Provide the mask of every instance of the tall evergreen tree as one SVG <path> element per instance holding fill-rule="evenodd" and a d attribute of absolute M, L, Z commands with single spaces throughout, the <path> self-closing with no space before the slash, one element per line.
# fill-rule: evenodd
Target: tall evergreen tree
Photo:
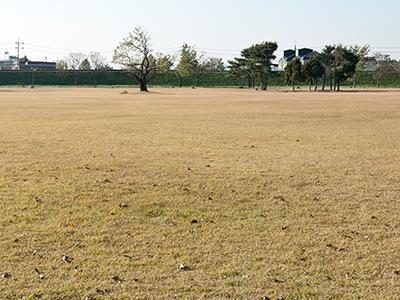
<path fill-rule="evenodd" d="M 353 53 L 350 49 L 341 45 L 337 45 L 333 53 L 334 61 L 333 73 L 334 83 L 334 91 L 340 91 L 340 87 L 342 82 L 353 77 L 356 71 L 356 68 L 359 61 L 359 57 Z"/>
<path fill-rule="evenodd" d="M 288 84 L 292 86 L 292 90 L 295 91 L 295 87 L 296 83 L 302 80 L 302 65 L 301 60 L 297 57 L 295 58 L 289 62 L 285 68 L 285 79 L 287 83 Z"/>
<path fill-rule="evenodd" d="M 272 61 L 277 57 L 274 54 L 278 47 L 277 43 L 273 42 L 263 42 L 242 50 L 240 59 L 236 57 L 234 61 L 229 61 L 229 68 L 232 74 L 237 74 L 241 76 L 246 76 L 249 82 L 249 87 L 254 87 L 255 85 L 256 78 L 259 78 L 261 83 L 261 90 L 266 90 L 268 86 L 268 80 L 270 76 L 271 72 Z"/>
<path fill-rule="evenodd" d="M 266 90 L 268 86 L 268 81 L 271 71 L 272 62 L 276 57 L 274 54 L 278 47 L 277 43 L 273 42 L 262 42 L 264 43 L 256 44 L 248 48 L 243 51 L 243 56 L 248 58 L 249 60 L 253 60 L 255 65 L 256 73 L 259 77 L 261 84 L 261 90 Z"/>
<path fill-rule="evenodd" d="M 334 89 L 333 88 L 333 78 L 332 71 L 334 63 L 334 58 L 333 53 L 335 49 L 335 46 L 330 45 L 326 45 L 328 46 L 325 46 L 320 55 L 321 55 L 321 61 L 323 65 L 325 71 L 323 76 L 323 80 L 322 89 L 324 91 L 326 86 L 326 82 L 328 78 L 329 80 L 330 90 Z"/>
<path fill-rule="evenodd" d="M 239 58 L 235 58 L 234 60 L 228 61 L 229 66 L 228 66 L 230 74 L 233 76 L 241 78 L 246 78 L 248 82 L 248 88 L 255 88 L 257 73 L 257 71 L 255 67 L 254 61 L 241 57 Z"/>
<path fill-rule="evenodd" d="M 322 63 L 320 54 L 316 54 L 308 60 L 303 64 L 302 71 L 303 75 L 308 82 L 309 84 L 309 91 L 311 91 L 312 87 L 313 82 L 315 86 L 314 88 L 315 92 L 318 88 L 318 82 L 319 82 L 321 78 L 323 78 L 325 71 L 324 67 Z"/>
<path fill-rule="evenodd" d="M 177 73 L 179 77 L 179 81 L 180 87 L 182 84 L 182 79 L 185 78 L 192 76 L 197 70 L 199 64 L 197 55 L 197 51 L 192 47 L 186 44 L 184 44 L 180 52 L 180 57 L 178 65 L 176 69 Z"/>

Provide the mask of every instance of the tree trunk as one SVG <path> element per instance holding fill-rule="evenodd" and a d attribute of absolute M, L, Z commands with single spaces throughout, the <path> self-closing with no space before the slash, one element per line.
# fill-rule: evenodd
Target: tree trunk
<path fill-rule="evenodd" d="M 261 86 L 261 90 L 264 91 L 268 90 L 267 89 L 267 87 L 264 81 Z"/>
<path fill-rule="evenodd" d="M 330 91 L 334 90 L 333 89 L 333 79 L 331 73 L 330 75 L 330 79 L 329 77 L 330 81 Z"/>
<path fill-rule="evenodd" d="M 251 77 L 246 78 L 248 79 L 248 88 L 251 89 L 252 87 L 252 81 Z"/>
<path fill-rule="evenodd" d="M 74 82 L 75 86 L 78 86 L 78 72 L 74 70 L 73 72 L 74 78 Z"/>
<path fill-rule="evenodd" d="M 267 89 L 267 78 L 263 76 L 261 78 L 261 89 L 262 91 L 266 91 Z"/>
<path fill-rule="evenodd" d="M 197 72 L 194 74 L 194 82 L 193 87 L 199 86 L 198 85 L 199 77 L 198 79 L 199 75 Z"/>
<path fill-rule="evenodd" d="M 292 91 L 295 92 L 295 82 L 293 79 L 292 84 Z"/>
<path fill-rule="evenodd" d="M 326 71 L 323 76 L 322 91 L 325 91 L 326 80 L 327 78 L 326 79 L 327 75 L 326 77 Z"/>
<path fill-rule="evenodd" d="M 318 89 L 318 80 L 316 80 L 315 83 L 315 87 L 314 91 L 317 91 Z"/>
<path fill-rule="evenodd" d="M 143 92 L 148 92 L 147 83 L 145 80 L 141 80 L 140 83 L 140 91 Z"/>
<path fill-rule="evenodd" d="M 309 83 L 309 92 L 311 92 L 312 86 L 312 80 L 310 80 Z"/>
<path fill-rule="evenodd" d="M 340 89 L 340 81 L 338 81 L 337 84 L 337 90 L 339 93 Z"/>
<path fill-rule="evenodd" d="M 98 77 L 98 71 L 99 70 L 95 69 L 95 83 L 94 87 L 97 87 Z"/>

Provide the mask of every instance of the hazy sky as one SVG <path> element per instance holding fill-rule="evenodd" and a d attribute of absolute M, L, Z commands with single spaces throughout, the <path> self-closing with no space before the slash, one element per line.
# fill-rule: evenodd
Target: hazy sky
<path fill-rule="evenodd" d="M 292 47 L 296 40 L 299 47 L 319 47 L 330 43 L 357 44 L 370 44 L 374 50 L 392 54 L 395 58 L 400 58 L 400 24 L 399 19 L 400 1 L 396 0 L 273 0 L 108 0 L 21 0 L 16 3 L 10 0 L 3 0 L 0 6 L 1 13 L 0 56 L 6 51 L 15 54 L 14 43 L 18 38 L 25 42 L 25 49 L 21 53 L 32 59 L 55 59 L 63 57 L 69 52 L 80 52 L 99 51 L 107 57 L 111 57 L 113 49 L 122 38 L 137 25 L 144 27 L 152 35 L 154 50 L 173 53 L 184 43 L 194 44 L 199 51 L 226 59 L 239 54 L 242 48 L 265 40 L 278 42 L 281 49 Z"/>

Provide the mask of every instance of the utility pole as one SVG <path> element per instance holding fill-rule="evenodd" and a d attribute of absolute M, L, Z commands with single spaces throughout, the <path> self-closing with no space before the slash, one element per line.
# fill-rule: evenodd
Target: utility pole
<path fill-rule="evenodd" d="M 17 69 L 20 70 L 20 50 L 23 50 L 24 49 L 23 44 L 24 46 L 24 42 L 21 42 L 19 38 L 17 42 L 14 43 L 18 46 L 15 47 L 16 50 L 17 48 Z"/>
<path fill-rule="evenodd" d="M 35 72 L 38 70 L 35 68 L 31 70 L 31 76 L 32 74 L 31 81 L 31 88 L 34 88 L 35 80 Z"/>

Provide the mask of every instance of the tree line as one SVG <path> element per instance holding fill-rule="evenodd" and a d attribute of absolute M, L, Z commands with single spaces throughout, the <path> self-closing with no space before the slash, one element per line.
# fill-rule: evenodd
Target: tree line
<path fill-rule="evenodd" d="M 303 62 L 297 57 L 290 61 L 285 68 L 285 78 L 288 84 L 292 86 L 293 92 L 295 89 L 296 83 L 304 81 L 308 83 L 310 92 L 312 89 L 312 85 L 315 85 L 314 90 L 318 90 L 318 83 L 322 84 L 321 90 L 325 90 L 327 82 L 329 82 L 329 89 L 332 91 L 339 91 L 342 82 L 352 78 L 356 75 L 357 67 L 364 60 L 369 51 L 369 46 L 359 47 L 347 47 L 340 45 L 325 46 L 321 53 L 313 52 L 310 58 Z"/>
<path fill-rule="evenodd" d="M 121 41 L 115 50 L 112 61 L 115 64 L 123 66 L 127 71 L 131 73 L 135 80 L 139 85 L 141 91 L 148 91 L 148 83 L 155 77 L 157 73 L 166 73 L 171 71 L 176 62 L 176 57 L 172 55 L 159 53 L 153 53 L 151 45 L 151 39 L 149 34 L 141 28 L 137 27 L 124 39 Z M 179 54 L 179 61 L 175 69 L 180 81 L 185 78 L 201 72 L 224 72 L 226 69 L 222 58 L 208 57 L 198 54 L 194 47 L 184 44 Z M 96 71 L 113 69 L 106 63 L 106 59 L 97 52 L 92 52 L 88 55 L 81 53 L 72 53 L 63 59 L 57 62 L 57 69 L 60 70 L 83 71 L 97 70 Z"/>
<path fill-rule="evenodd" d="M 106 58 L 98 52 L 91 52 L 88 54 L 78 52 L 72 53 L 63 59 L 56 61 L 58 71 L 59 70 L 79 70 L 83 71 L 96 70 L 100 71 L 101 70 L 108 70 L 112 69 L 107 63 Z"/>
<path fill-rule="evenodd" d="M 149 33 L 137 26 L 127 37 L 121 41 L 115 50 L 112 62 L 123 67 L 132 74 L 139 86 L 141 91 L 148 91 L 148 83 L 159 73 L 167 73 L 174 69 L 179 79 L 180 86 L 183 79 L 204 72 L 222 72 L 229 71 L 230 76 L 246 79 L 249 88 L 256 88 L 256 84 L 260 82 L 260 89 L 264 91 L 268 89 L 268 83 L 273 71 L 273 67 L 277 66 L 274 62 L 278 48 L 278 43 L 267 41 L 253 45 L 242 50 L 240 56 L 229 61 L 226 67 L 222 58 L 212 57 L 206 57 L 198 54 L 195 47 L 184 44 L 179 52 L 178 56 L 153 52 L 151 45 L 151 39 Z M 379 85 L 379 81 L 389 72 L 400 72 L 400 63 L 392 59 L 387 55 L 377 54 L 369 57 L 370 50 L 369 46 L 355 46 L 349 47 L 338 44 L 325 46 L 321 52 L 312 52 L 307 58 L 296 56 L 288 60 L 284 70 L 286 83 L 295 91 L 297 85 L 306 82 L 310 91 L 324 90 L 339 91 L 343 82 L 353 79 L 353 86 L 357 85 L 357 72 L 361 70 L 369 63 L 374 65 L 372 75 Z M 106 70 L 111 69 L 99 52 L 92 52 L 88 55 L 80 53 L 73 53 L 64 59 L 57 62 L 57 68 L 63 70 Z"/>

